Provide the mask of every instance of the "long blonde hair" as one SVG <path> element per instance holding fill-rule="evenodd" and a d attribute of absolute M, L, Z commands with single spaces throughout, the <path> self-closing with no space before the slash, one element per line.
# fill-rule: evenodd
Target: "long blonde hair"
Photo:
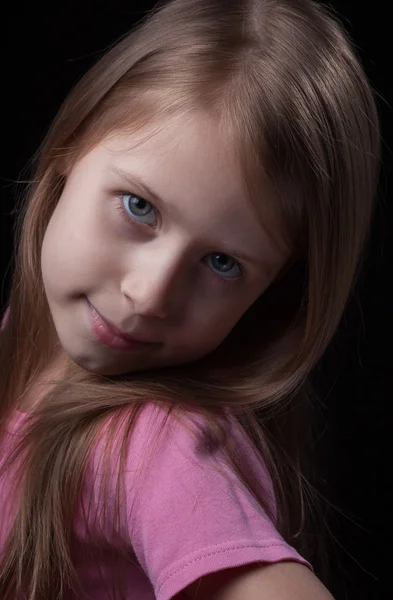
<path fill-rule="evenodd" d="M 64 186 L 65 177 L 59 165 L 65 159 L 70 166 L 111 131 L 136 131 L 164 116 L 206 111 L 231 135 L 250 201 L 259 213 L 261 175 L 269 180 L 293 255 L 286 269 L 244 316 L 220 347 L 207 357 L 189 365 L 104 378 L 69 363 L 67 377 L 54 388 L 35 411 L 12 460 L 24 454 L 20 507 L 0 564 L 0 597 L 10 600 L 23 590 L 28 600 L 60 598 L 77 583 L 71 554 L 72 526 L 87 458 L 103 424 L 110 422 L 113 431 L 127 419 L 121 458 L 136 417 L 148 398 L 181 418 L 183 414 L 201 414 L 205 422 L 198 435 L 220 450 L 245 485 L 270 516 L 284 539 L 312 562 L 321 579 L 311 523 L 317 497 L 306 476 L 310 456 L 306 450 L 312 412 L 307 378 L 333 337 L 349 297 L 369 229 L 378 174 L 379 128 L 375 102 L 365 75 L 348 38 L 336 18 L 323 7 L 309 0 L 173 0 L 162 2 L 100 59 L 73 89 L 60 110 L 38 154 L 34 177 L 25 202 L 19 208 L 14 272 L 9 303 L 9 314 L 0 338 L 0 423 L 2 427 L 25 391 L 50 358 L 52 322 L 41 276 L 40 253 L 44 233 Z M 276 491 L 277 514 L 272 514 L 258 486 L 241 462 L 225 432 L 225 415 L 233 415 L 266 463 Z"/>

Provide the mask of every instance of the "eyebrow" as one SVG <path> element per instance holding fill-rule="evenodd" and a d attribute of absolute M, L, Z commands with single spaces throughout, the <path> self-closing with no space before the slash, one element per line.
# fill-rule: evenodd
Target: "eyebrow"
<path fill-rule="evenodd" d="M 180 221 L 180 214 L 178 208 L 167 200 L 164 200 L 155 192 L 139 177 L 135 177 L 130 173 L 114 165 L 110 165 L 108 170 L 121 178 L 124 182 L 132 188 L 135 186 L 140 189 L 147 197 L 147 199 L 152 199 L 155 205 L 163 212 L 165 212 L 175 220 Z M 237 257 L 241 260 L 264 268 L 265 273 L 269 276 L 271 275 L 271 269 L 266 260 L 249 255 L 245 254 L 241 251 L 236 251 L 232 252 L 228 246 L 228 250 L 221 252 L 236 257 Z"/>

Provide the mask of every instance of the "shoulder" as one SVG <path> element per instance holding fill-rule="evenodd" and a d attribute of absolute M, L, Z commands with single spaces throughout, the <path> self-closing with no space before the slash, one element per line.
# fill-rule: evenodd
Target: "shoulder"
<path fill-rule="evenodd" d="M 125 480 L 128 487 L 136 491 L 134 475 L 143 475 L 147 486 L 156 484 L 157 472 L 162 475 L 165 467 L 167 473 L 183 467 L 185 462 L 189 463 L 194 456 L 195 437 L 196 429 L 194 421 L 186 416 L 180 415 L 170 406 L 154 402 L 147 401 L 139 406 L 134 405 L 116 412 L 103 421 L 96 438 L 91 457 L 91 463 L 94 474 L 99 477 L 106 475 L 114 479 L 121 475 Z"/>
<path fill-rule="evenodd" d="M 186 589 L 193 599 L 201 598 L 207 600 L 210 587 L 222 587 L 223 578 L 229 578 L 232 585 L 238 586 L 239 564 L 267 564 L 288 561 L 306 562 L 280 535 L 268 514 L 221 456 L 220 449 L 209 436 L 204 417 L 195 414 L 182 416 L 159 406 L 149 403 L 139 413 L 128 442 L 122 479 L 124 495 L 121 499 L 122 534 L 151 582 L 158 600 L 187 597 L 183 593 Z M 270 483 L 259 463 L 255 461 L 246 439 L 240 432 L 231 429 L 237 453 L 251 462 L 263 496 L 270 497 Z M 114 470 L 119 470 L 118 452 L 112 449 L 107 455 Z M 251 585 L 255 576 L 249 566 L 240 585 Z M 248 597 L 242 594 L 235 596 L 216 596 L 221 600 L 242 600 Z M 123 439 L 122 425 L 116 425 L 115 434 Z M 279 600 L 287 600 L 285 596 L 278 596 Z M 201 585 L 203 591 L 196 594 Z"/>
<path fill-rule="evenodd" d="M 275 501 L 272 480 L 262 456 L 258 456 L 255 449 L 243 430 L 232 416 L 214 415 L 214 431 L 205 416 L 197 412 L 182 412 L 173 407 L 150 402 L 142 407 L 127 444 L 126 472 L 134 472 L 138 463 L 138 472 L 143 473 L 147 487 L 151 484 L 156 487 L 157 479 L 165 479 L 161 484 L 169 483 L 174 491 L 177 485 L 182 486 L 185 481 L 193 484 L 193 489 L 211 493 L 225 486 L 225 493 L 234 486 L 244 489 L 227 458 L 223 437 L 230 438 L 232 446 L 238 460 L 251 476 L 265 498 L 271 512 L 275 514 Z"/>
<path fill-rule="evenodd" d="M 264 565 L 250 564 L 211 573 L 195 581 L 183 591 L 184 597 L 194 600 L 247 600 L 333 600 L 332 596 L 310 569 L 299 563 L 291 561 L 285 561 Z"/>

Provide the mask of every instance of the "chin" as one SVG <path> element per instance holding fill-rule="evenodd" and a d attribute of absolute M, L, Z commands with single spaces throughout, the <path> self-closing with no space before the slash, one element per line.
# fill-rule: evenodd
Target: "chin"
<path fill-rule="evenodd" d="M 73 362 L 83 369 L 91 373 L 103 376 L 116 376 L 152 368 L 152 364 L 136 364 L 132 365 L 128 364 L 123 364 L 117 359 L 113 357 L 111 361 L 108 356 L 102 357 L 97 357 L 78 354 L 74 355 L 70 353 L 70 357 Z"/>
<path fill-rule="evenodd" d="M 99 375 L 108 376 L 112 376 L 124 374 L 126 372 L 125 368 L 119 365 L 110 364 L 101 362 L 91 359 L 84 359 L 79 357 L 73 359 L 76 364 L 87 371 Z"/>

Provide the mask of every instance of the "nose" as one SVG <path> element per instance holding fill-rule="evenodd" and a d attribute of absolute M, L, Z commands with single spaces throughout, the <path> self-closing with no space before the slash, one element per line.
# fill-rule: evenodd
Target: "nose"
<path fill-rule="evenodd" d="M 179 303 L 185 286 L 184 279 L 184 268 L 181 264 L 181 257 L 175 256 L 156 256 L 137 265 L 134 264 L 122 282 L 121 287 L 122 294 L 131 301 L 133 310 L 135 314 L 163 319 L 168 317 L 172 311 L 179 310 Z"/>

